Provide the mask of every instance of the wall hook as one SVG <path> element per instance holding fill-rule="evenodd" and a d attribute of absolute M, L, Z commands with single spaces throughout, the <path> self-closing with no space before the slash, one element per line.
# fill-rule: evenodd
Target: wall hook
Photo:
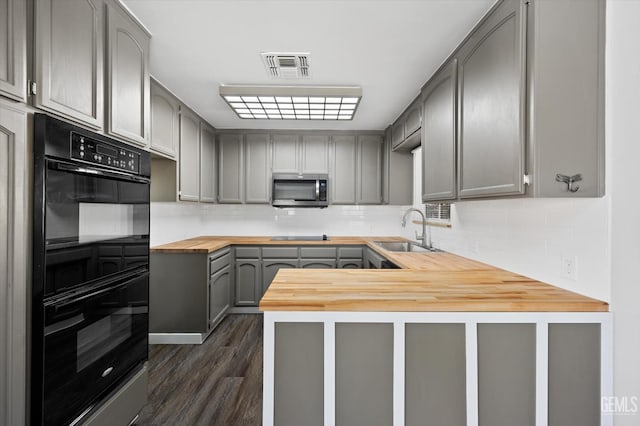
<path fill-rule="evenodd" d="M 574 183 L 582 180 L 581 174 L 578 174 L 571 176 L 560 174 L 556 174 L 555 180 L 558 182 L 562 182 L 567 184 L 567 191 L 573 193 L 577 192 L 580 188 L 579 186 L 573 186 Z"/>

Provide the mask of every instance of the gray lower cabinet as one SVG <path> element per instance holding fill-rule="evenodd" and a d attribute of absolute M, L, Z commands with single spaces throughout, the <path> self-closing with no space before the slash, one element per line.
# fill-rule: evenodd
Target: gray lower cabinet
<path fill-rule="evenodd" d="M 525 141 L 525 124 L 526 101 L 525 94 L 526 70 L 525 52 L 526 4 L 518 0 L 507 0 L 494 10 L 474 31 L 471 36 L 462 46 L 457 54 L 458 60 L 459 143 L 458 152 L 459 163 L 458 178 L 459 195 L 462 199 L 492 195 L 511 195 L 524 193 Z"/>
<path fill-rule="evenodd" d="M 236 257 L 235 264 L 235 306 L 257 306 L 263 293 L 262 288 L 262 264 L 258 254 L 258 258 L 252 259 L 243 259 Z M 261 249 L 257 248 L 258 252 Z"/>
<path fill-rule="evenodd" d="M 167 90 L 159 83 L 155 80 L 151 78 L 151 136 L 150 147 L 151 151 L 172 158 L 176 157 L 179 144 L 179 136 L 180 102 Z"/>
<path fill-rule="evenodd" d="M 195 333 L 200 334 L 202 341 L 222 319 L 231 302 L 231 284 L 233 280 L 233 258 L 228 247 L 209 254 L 203 253 L 150 253 L 149 333 Z"/>
<path fill-rule="evenodd" d="M 149 146 L 150 134 L 150 81 L 149 66 L 150 34 L 136 21 L 132 18 L 119 2 L 112 0 L 107 0 L 107 84 L 108 90 L 107 125 L 107 132 L 114 136 L 144 147 Z M 73 39 L 79 39 L 78 34 L 74 34 Z M 74 10 L 77 2 L 73 2 Z"/>
<path fill-rule="evenodd" d="M 37 107 L 99 130 L 103 128 L 103 106 L 104 100 L 103 72 L 105 11 L 103 0 L 88 0 L 68 1 L 42 0 L 35 3 L 35 32 L 34 77 L 37 88 L 33 103 Z M 112 40 L 118 30 L 129 26 L 127 19 L 113 11 L 110 29 Z M 20 3 L 23 9 L 26 1 L 4 0 L 5 7 Z M 127 54 L 126 46 L 114 51 L 112 55 Z M 116 66 L 116 70 L 126 73 L 134 70 Z M 131 88 L 118 86 L 115 91 Z M 121 113 L 128 111 L 124 105 Z M 125 79 L 135 77 L 125 75 Z"/>
<path fill-rule="evenodd" d="M 180 114 L 180 147 L 179 170 L 179 199 L 183 201 L 199 201 L 200 197 L 200 120 L 193 112 L 183 107 Z"/>
<path fill-rule="evenodd" d="M 422 161 L 422 202 L 428 202 L 454 200 L 457 195 L 456 184 L 456 82 L 457 60 L 455 58 L 450 62 L 444 65 L 431 79 L 422 92 L 423 107 L 422 111 L 423 115 L 421 131 Z"/>
<path fill-rule="evenodd" d="M 232 276 L 233 272 L 230 258 L 225 260 L 225 265 L 217 271 L 212 273 L 209 280 L 209 287 L 208 326 L 209 330 L 215 327 L 223 318 L 230 305 L 231 295 Z"/>
<path fill-rule="evenodd" d="M 27 23 L 26 2 L 23 0 L 0 0 L 0 95 L 8 97 L 12 99 L 24 102 L 26 101 L 26 79 L 27 73 L 26 69 L 27 59 L 26 51 Z"/>
<path fill-rule="evenodd" d="M 24 194 L 29 190 L 26 165 L 32 162 L 27 156 L 27 115 L 0 100 L 0 193 L 2 197 L 0 204 L 0 279 L 0 355 L 0 424 L 11 425 L 25 425 L 26 402 L 25 397 L 26 358 L 26 343 L 27 293 L 28 283 L 26 274 L 28 254 L 26 237 L 30 226 L 26 220 L 29 216 Z"/>
<path fill-rule="evenodd" d="M 218 203 L 242 203 L 243 197 L 243 178 L 244 174 L 243 159 L 243 134 L 230 133 L 232 134 L 220 134 L 218 144 Z"/>
<path fill-rule="evenodd" d="M 199 166 L 200 174 L 200 188 L 199 201 L 211 203 L 215 202 L 217 198 L 217 167 L 215 129 L 200 120 L 199 134 L 200 132 L 200 162 Z"/>
<path fill-rule="evenodd" d="M 337 263 L 336 259 L 302 259 L 300 262 L 300 267 L 307 269 L 336 269 Z"/>
<path fill-rule="evenodd" d="M 270 202 L 271 170 L 271 166 L 270 143 L 268 134 L 245 134 L 244 154 L 245 169 L 244 202 L 254 204 L 266 204 Z"/>
<path fill-rule="evenodd" d="M 262 287 L 261 296 L 265 293 L 273 280 L 275 276 L 280 269 L 299 268 L 299 261 L 296 256 L 296 259 L 277 259 L 263 258 L 262 267 Z"/>

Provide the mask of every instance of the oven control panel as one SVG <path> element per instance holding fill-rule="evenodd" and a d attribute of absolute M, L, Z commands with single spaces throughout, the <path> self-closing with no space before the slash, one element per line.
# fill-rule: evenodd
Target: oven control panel
<path fill-rule="evenodd" d="M 140 154 L 128 149 L 117 147 L 108 143 L 92 139 L 76 133 L 72 133 L 71 140 L 71 158 L 101 165 L 129 172 L 139 173 L 140 161 Z"/>

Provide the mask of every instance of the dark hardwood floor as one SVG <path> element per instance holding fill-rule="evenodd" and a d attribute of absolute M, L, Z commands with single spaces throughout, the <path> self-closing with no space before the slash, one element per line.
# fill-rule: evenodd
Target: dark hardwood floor
<path fill-rule="evenodd" d="M 228 315 L 202 345 L 151 345 L 149 353 L 149 401 L 140 414 L 138 425 L 248 425 L 260 425 L 262 417 L 262 378 L 263 326 L 262 315 Z"/>

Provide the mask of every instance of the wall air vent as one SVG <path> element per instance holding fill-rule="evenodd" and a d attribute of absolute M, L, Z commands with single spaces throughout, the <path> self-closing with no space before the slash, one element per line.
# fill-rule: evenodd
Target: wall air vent
<path fill-rule="evenodd" d="M 300 52 L 296 53 L 272 52 L 265 52 L 261 54 L 268 73 L 272 78 L 291 79 L 299 79 L 308 78 L 309 76 L 310 53 Z"/>

